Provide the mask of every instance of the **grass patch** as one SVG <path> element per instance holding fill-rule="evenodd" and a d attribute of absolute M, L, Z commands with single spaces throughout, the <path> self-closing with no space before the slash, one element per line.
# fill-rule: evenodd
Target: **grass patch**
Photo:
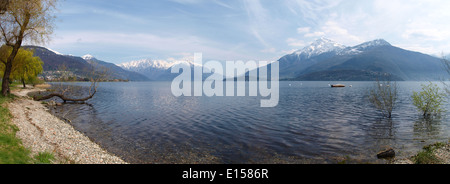
<path fill-rule="evenodd" d="M 23 146 L 21 140 L 16 137 L 16 132 L 19 131 L 18 127 L 10 123 L 11 119 L 13 118 L 6 106 L 7 103 L 14 100 L 15 96 L 11 95 L 7 97 L 0 96 L 0 164 L 51 164 L 55 158 L 53 154 L 47 152 L 43 152 L 39 153 L 33 158 L 31 155 L 31 151 Z"/>
<path fill-rule="evenodd" d="M 35 159 L 34 163 L 37 164 L 51 164 L 52 162 L 55 158 L 53 154 L 48 152 L 42 152 L 35 155 L 34 159 Z"/>
<path fill-rule="evenodd" d="M 14 96 L 4 97 L 0 95 L 0 164 L 24 164 L 31 163 L 32 160 L 29 155 L 30 155 L 31 151 L 23 147 L 20 139 L 15 136 L 18 128 L 10 123 L 12 116 L 9 111 L 5 106 L 9 101 L 13 100 Z"/>
<path fill-rule="evenodd" d="M 435 156 L 434 151 L 437 149 L 444 147 L 447 144 L 440 142 L 430 145 L 424 146 L 422 151 L 417 154 L 416 156 L 412 157 L 412 161 L 413 160 L 415 164 L 441 164 L 442 162 Z"/>

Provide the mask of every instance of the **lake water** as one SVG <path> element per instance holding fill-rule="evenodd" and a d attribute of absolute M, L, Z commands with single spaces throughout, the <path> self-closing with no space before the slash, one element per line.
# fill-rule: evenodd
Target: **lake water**
<path fill-rule="evenodd" d="M 386 161 L 376 159 L 376 153 L 388 147 L 394 148 L 399 158 L 410 156 L 421 149 L 424 145 L 449 140 L 450 126 L 446 113 L 432 121 L 423 120 L 411 101 L 412 92 L 422 90 L 420 85 L 428 82 L 399 82 L 399 99 L 392 120 L 384 119 L 378 111 L 371 106 L 367 99 L 367 90 L 373 86 L 373 82 L 339 82 L 353 87 L 339 88 L 330 88 L 327 82 L 305 82 L 283 81 L 280 85 L 280 98 L 278 106 L 271 108 L 260 108 L 261 97 L 176 97 L 172 95 L 169 82 L 102 83 L 96 96 L 86 104 L 67 104 L 51 110 L 57 115 L 71 120 L 74 127 L 111 152 L 132 163 L 335 163 L 344 158 L 349 158 L 358 162 L 381 163 Z M 449 109 L 449 103 L 445 103 L 445 109 Z M 88 85 L 81 82 L 73 85 Z"/>

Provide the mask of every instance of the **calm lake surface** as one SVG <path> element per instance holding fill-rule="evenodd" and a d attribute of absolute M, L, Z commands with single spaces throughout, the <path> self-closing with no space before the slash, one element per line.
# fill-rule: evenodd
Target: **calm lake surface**
<path fill-rule="evenodd" d="M 399 82 L 399 99 L 392 120 L 384 119 L 370 104 L 367 99 L 367 90 L 373 86 L 374 82 L 339 82 L 353 87 L 339 88 L 330 88 L 327 82 L 305 82 L 283 81 L 280 85 L 280 98 L 278 106 L 273 108 L 260 108 L 260 101 L 264 97 L 176 97 L 172 95 L 169 82 L 102 83 L 96 96 L 86 104 L 67 104 L 52 110 L 54 114 L 71 120 L 74 127 L 111 152 L 132 163 L 335 163 L 343 158 L 350 158 L 359 162 L 384 163 L 376 158 L 376 153 L 388 147 L 394 148 L 400 158 L 410 156 L 421 149 L 424 145 L 449 140 L 450 128 L 449 120 L 446 114 L 450 113 L 449 103 L 445 103 L 446 113 L 432 121 L 423 120 L 412 103 L 411 96 L 414 91 L 421 91 L 421 85 L 428 82 Z M 90 85 L 85 83 L 75 83 L 72 85 Z"/>

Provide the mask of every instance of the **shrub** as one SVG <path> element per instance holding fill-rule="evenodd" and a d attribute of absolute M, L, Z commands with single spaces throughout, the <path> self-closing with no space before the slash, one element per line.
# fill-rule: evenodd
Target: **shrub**
<path fill-rule="evenodd" d="M 438 158 L 437 158 L 434 152 L 436 150 L 445 146 L 447 144 L 440 142 L 430 145 L 426 146 L 424 146 L 422 151 L 417 154 L 416 156 L 412 157 L 412 161 L 413 160 L 415 164 L 440 164 L 443 162 Z"/>
<path fill-rule="evenodd" d="M 441 107 L 443 102 L 444 102 L 446 95 L 445 93 L 441 92 L 441 90 L 437 85 L 430 82 L 428 85 L 422 85 L 422 90 L 420 93 L 416 92 L 414 92 L 412 96 L 413 102 L 413 103 L 423 115 L 426 118 L 428 118 L 439 114 L 444 111 Z"/>
<path fill-rule="evenodd" d="M 398 96 L 397 89 L 398 87 L 396 83 L 391 84 L 391 81 L 385 81 L 381 82 L 377 80 L 374 87 L 369 92 L 369 100 L 385 117 L 390 118 L 392 117 L 392 112 L 395 106 L 397 99 L 397 94 Z"/>

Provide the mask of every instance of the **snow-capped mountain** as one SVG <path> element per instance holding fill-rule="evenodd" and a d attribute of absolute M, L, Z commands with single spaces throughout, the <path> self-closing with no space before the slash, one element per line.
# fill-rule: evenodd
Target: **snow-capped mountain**
<path fill-rule="evenodd" d="M 171 64 L 169 62 L 162 60 L 155 60 L 147 59 L 143 59 L 141 60 L 133 61 L 125 63 L 119 64 L 118 66 L 128 70 L 143 70 L 149 68 L 166 69 L 170 68 Z"/>
<path fill-rule="evenodd" d="M 85 60 L 90 60 L 95 59 L 95 57 L 89 54 L 88 54 L 81 57 Z"/>
<path fill-rule="evenodd" d="M 88 54 L 81 57 L 83 59 L 87 62 L 92 66 L 97 69 L 103 70 L 104 68 L 108 69 L 108 75 L 109 73 L 111 79 L 124 79 L 134 81 L 145 81 L 149 80 L 148 78 L 143 75 L 136 72 L 128 71 L 114 64 L 103 61 L 100 60 L 89 54 Z"/>
<path fill-rule="evenodd" d="M 367 50 L 377 47 L 384 46 L 391 46 L 391 44 L 386 41 L 382 39 L 377 39 L 375 40 L 363 43 L 359 45 L 352 47 L 347 48 L 347 49 L 356 50 L 361 52 Z"/>
<path fill-rule="evenodd" d="M 144 70 L 148 68 L 162 69 L 165 70 L 170 68 L 175 65 L 182 64 L 188 65 L 191 66 L 201 66 L 189 60 L 180 60 L 176 61 L 172 60 L 173 61 L 159 60 L 144 59 L 140 60 L 124 63 L 117 65 L 128 70 Z"/>
<path fill-rule="evenodd" d="M 378 39 L 360 44 L 355 46 L 349 47 L 326 38 L 320 38 L 314 42 L 310 45 L 305 47 L 304 48 L 293 53 L 302 59 L 308 59 L 326 53 L 333 53 L 337 55 L 349 55 L 358 54 L 364 51 L 375 47 L 384 46 L 391 46 L 391 44 L 386 41 L 382 39 Z"/>
<path fill-rule="evenodd" d="M 299 58 L 308 59 L 312 57 L 317 56 L 324 53 L 332 52 L 336 52 L 336 53 L 340 52 L 346 48 L 348 48 L 346 46 L 325 38 L 320 38 L 314 42 L 310 45 L 302 49 L 295 52 L 294 52 Z"/>
<path fill-rule="evenodd" d="M 349 47 L 326 38 L 320 38 L 314 42 L 310 45 L 303 48 L 293 53 L 294 54 L 303 59 L 308 59 L 326 53 L 334 53 L 338 55 L 358 54 L 364 51 L 375 47 L 384 46 L 391 46 L 391 44 L 386 41 L 382 39 L 378 39 L 371 41 L 366 42 L 355 46 Z"/>
<path fill-rule="evenodd" d="M 44 72 L 57 71 L 64 69 L 72 72 L 80 77 L 86 77 L 89 75 L 93 68 L 103 67 L 108 69 L 110 75 L 108 79 L 114 80 L 116 79 L 121 80 L 142 81 L 149 80 L 148 78 L 140 74 L 133 72 L 127 71 L 119 67 L 114 64 L 98 60 L 94 56 L 90 55 L 86 55 L 81 57 L 77 56 L 62 54 L 56 51 L 45 47 L 28 45 L 27 46 L 23 46 L 23 48 L 28 50 L 32 50 L 34 51 L 33 55 L 39 57 L 43 62 L 43 66 Z"/>
<path fill-rule="evenodd" d="M 54 50 L 47 47 L 42 47 L 58 55 L 66 55 L 59 52 Z"/>
<path fill-rule="evenodd" d="M 125 63 L 119 64 L 118 66 L 126 70 L 135 72 L 140 73 L 146 76 L 152 80 L 164 80 L 162 81 L 171 80 L 180 74 L 172 74 L 170 69 L 174 66 L 179 65 L 185 65 L 189 66 L 192 70 L 196 67 L 202 67 L 202 66 L 193 62 L 192 60 L 188 59 L 176 60 L 172 59 L 168 61 L 164 60 L 141 59 L 143 60 L 132 61 Z M 203 70 L 207 70 L 206 68 L 202 68 Z"/>
<path fill-rule="evenodd" d="M 433 80 L 438 79 L 441 75 L 446 73 L 442 71 L 440 60 L 438 58 L 427 55 L 402 49 L 394 46 L 382 39 L 378 39 L 353 46 L 348 47 L 325 38 L 321 38 L 310 45 L 289 55 L 284 56 L 279 59 L 280 65 L 280 78 L 302 80 L 374 80 L 388 76 L 393 80 Z"/>

